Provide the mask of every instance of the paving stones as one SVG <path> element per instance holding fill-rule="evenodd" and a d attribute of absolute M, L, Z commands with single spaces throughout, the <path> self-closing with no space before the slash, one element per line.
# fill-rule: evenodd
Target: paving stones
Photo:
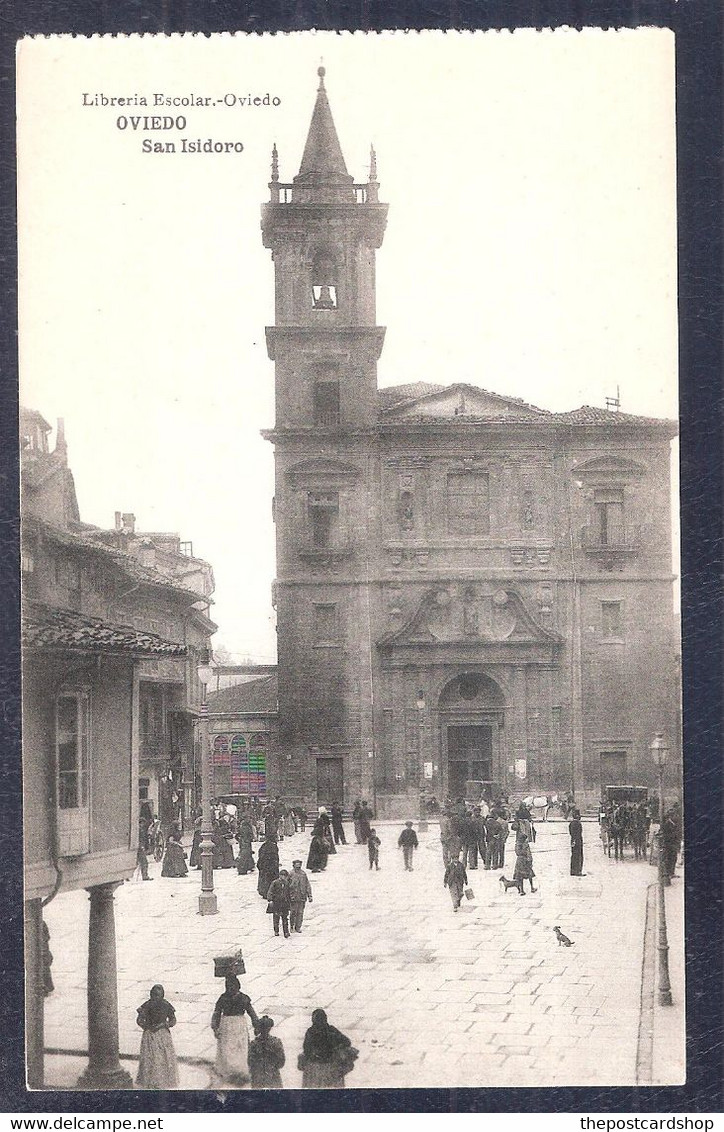
<path fill-rule="evenodd" d="M 161 981 L 179 1016 L 173 1037 L 179 1056 L 213 1059 L 215 1043 L 208 1020 L 223 983 L 213 977 L 213 956 L 242 947 L 248 973 L 241 981 L 259 1013 L 271 1013 L 288 1056 L 283 1078 L 288 1088 L 302 1084 L 296 1061 L 312 1010 L 320 1005 L 361 1051 L 349 1087 L 436 1087 L 634 1084 L 645 888 L 654 875 L 646 863 L 608 861 L 597 846 L 597 826 L 584 825 L 588 878 L 568 877 L 568 830 L 561 824 L 540 825 L 533 852 L 540 893 L 501 895 L 497 872 L 481 870 L 469 874 L 476 896 L 455 915 L 445 889 L 437 826 L 421 836 L 413 873 L 406 873 L 393 848 L 398 826 L 379 822 L 383 830 L 382 870 L 370 873 L 364 846 L 341 846 L 323 874 L 310 876 L 315 902 L 307 907 L 302 935 L 275 938 L 254 878 L 228 870 L 214 874 L 220 913 L 213 918 L 196 915 L 200 873 L 176 880 L 160 878 L 160 866 L 153 864 L 154 888 L 132 881 L 117 890 L 115 902 L 118 957 L 119 1023 L 122 1054 L 136 1055 L 140 1044 L 135 1012 L 153 983 Z M 46 1045 L 84 1050 L 86 1039 L 85 973 L 88 902 L 85 892 L 58 896 L 45 910 L 51 934 L 56 991 L 46 1002 Z M 71 1058 L 49 1058 L 50 1084 L 70 1084 L 79 1067 Z M 180 1067 L 182 1088 L 209 1087 L 208 1069 L 183 1062 Z M 280 843 L 282 866 L 305 854 L 308 836 L 299 835 Z M 575 941 L 573 949 L 559 949 L 553 931 L 554 923 Z"/>

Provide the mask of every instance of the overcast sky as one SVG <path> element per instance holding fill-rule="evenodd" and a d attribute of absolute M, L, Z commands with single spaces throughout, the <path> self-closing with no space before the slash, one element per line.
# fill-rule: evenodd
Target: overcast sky
<path fill-rule="evenodd" d="M 380 386 L 417 380 L 469 382 L 555 410 L 602 403 L 619 388 L 624 411 L 667 417 L 677 416 L 674 95 L 674 40 L 666 29 L 610 32 L 343 35 L 321 34 L 26 41 L 21 47 L 19 104 L 21 401 L 53 421 L 63 415 L 83 520 L 110 527 L 115 510 L 134 511 L 141 529 L 178 531 L 215 568 L 217 641 L 235 654 L 273 661 L 276 642 L 269 590 L 275 572 L 272 447 L 258 433 L 273 424 L 273 367 L 266 354 L 263 327 L 273 321 L 273 266 L 260 238 L 259 206 L 268 196 L 270 149 L 277 141 L 282 181 L 297 173 L 324 57 L 329 98 L 349 171 L 361 182 L 368 178 L 370 142 L 377 148 L 380 199 L 390 204 L 387 234 L 377 260 L 378 320 L 388 331 L 379 367 Z M 154 108 L 83 106 L 83 95 L 155 94 L 207 96 L 217 106 L 154 111 L 186 115 L 187 128 L 157 134 L 117 129 L 118 116 L 152 114 Z M 143 154 L 142 138 L 242 141 L 240 155 Z M 221 100 L 268 94 L 279 106 L 226 106 Z"/>

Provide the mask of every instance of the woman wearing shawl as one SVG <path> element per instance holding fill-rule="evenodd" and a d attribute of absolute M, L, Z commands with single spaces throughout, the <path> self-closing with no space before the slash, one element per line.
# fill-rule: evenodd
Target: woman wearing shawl
<path fill-rule="evenodd" d="M 240 850 L 236 863 L 237 870 L 240 875 L 244 875 L 255 870 L 255 865 L 252 848 L 252 844 L 254 833 L 252 823 L 246 815 L 241 818 L 237 835 Z"/>
<path fill-rule="evenodd" d="M 211 1027 L 217 1040 L 215 1067 L 215 1074 L 223 1080 L 239 1086 L 249 1082 L 248 1060 L 249 1037 L 246 1016 L 250 1017 L 255 1028 L 258 1022 L 258 1018 L 249 997 L 241 992 L 239 980 L 235 975 L 227 975 L 225 982 L 225 991 L 217 1000 L 211 1020 Z"/>
<path fill-rule="evenodd" d="M 214 827 L 211 839 L 213 844 L 212 857 L 214 869 L 224 869 L 234 867 L 234 858 L 232 845 L 224 832 L 224 828 L 228 829 L 228 823 L 220 824 L 218 821 L 214 823 Z"/>
<path fill-rule="evenodd" d="M 168 841 L 162 867 L 162 877 L 170 877 L 174 878 L 185 877 L 188 871 L 186 863 L 186 853 L 183 849 L 176 835 L 170 835 Z"/>
<path fill-rule="evenodd" d="M 306 1089 L 337 1088 L 345 1088 L 345 1075 L 353 1069 L 358 1052 L 351 1045 L 350 1039 L 328 1023 L 325 1011 L 317 1008 L 312 1015 L 312 1026 L 307 1030 L 304 1040 L 302 1053 L 299 1058 L 299 1067 L 303 1072 L 303 1080 L 302 1087 Z"/>
<path fill-rule="evenodd" d="M 533 885 L 534 873 L 532 855 L 530 845 L 535 839 L 535 833 L 530 813 L 525 804 L 521 803 L 512 825 L 516 835 L 515 847 L 516 861 L 513 880 L 517 883 L 520 895 L 524 895 L 524 881 L 528 879 L 532 892 L 537 892 Z"/>
<path fill-rule="evenodd" d="M 269 837 L 261 845 L 258 853 L 257 866 L 259 874 L 257 888 L 259 895 L 266 899 L 269 888 L 274 880 L 279 877 L 279 856 L 277 843 L 275 838 Z"/>
<path fill-rule="evenodd" d="M 310 872 L 317 873 L 324 870 L 327 866 L 328 852 L 328 847 L 325 838 L 320 834 L 314 833 L 311 840 L 306 867 Z"/>
<path fill-rule="evenodd" d="M 156 1089 L 171 1089 L 179 1087 L 176 1057 L 170 1030 L 177 1023 L 174 1009 L 164 996 L 164 987 L 158 983 L 151 988 L 149 998 L 137 1010 L 137 1025 L 143 1029 L 141 1044 L 137 1084 L 139 1088 Z"/>

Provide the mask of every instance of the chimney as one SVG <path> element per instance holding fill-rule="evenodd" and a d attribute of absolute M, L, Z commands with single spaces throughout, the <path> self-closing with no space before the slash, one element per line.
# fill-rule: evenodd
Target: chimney
<path fill-rule="evenodd" d="M 135 515 L 131 513 L 122 513 L 122 528 L 125 533 L 131 535 L 135 534 Z"/>
<path fill-rule="evenodd" d="M 121 512 L 117 511 L 115 513 L 115 531 L 120 532 L 122 528 L 122 517 Z"/>
<path fill-rule="evenodd" d="M 55 453 L 65 462 L 67 462 L 67 447 L 64 430 L 64 418 L 57 418 Z"/>

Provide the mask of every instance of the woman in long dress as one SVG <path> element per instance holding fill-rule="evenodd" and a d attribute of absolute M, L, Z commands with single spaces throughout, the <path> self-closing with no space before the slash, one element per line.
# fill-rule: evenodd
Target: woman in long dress
<path fill-rule="evenodd" d="M 274 880 L 279 877 L 279 855 L 278 848 L 275 838 L 269 836 L 260 847 L 257 859 L 257 869 L 259 873 L 257 888 L 259 895 L 266 899 L 269 888 Z"/>
<path fill-rule="evenodd" d="M 572 819 L 569 823 L 569 831 L 571 846 L 570 875 L 575 876 L 582 876 L 584 851 L 583 844 L 582 824 L 580 818 L 580 814 L 579 810 L 574 808 L 571 812 Z"/>
<path fill-rule="evenodd" d="M 179 841 L 175 835 L 170 835 L 168 841 L 162 867 L 162 877 L 170 877 L 174 878 L 185 877 L 188 872 L 186 861 L 187 856 Z"/>
<path fill-rule="evenodd" d="M 532 893 L 538 891 L 533 885 L 534 874 L 532 854 L 530 846 L 535 836 L 530 813 L 525 805 L 521 804 L 513 822 L 512 827 L 516 835 L 515 847 L 516 861 L 513 879 L 517 884 L 520 895 L 524 895 L 524 881 L 528 879 Z"/>
<path fill-rule="evenodd" d="M 254 872 L 255 866 L 252 844 L 254 832 L 251 822 L 248 817 L 244 816 L 240 821 L 237 836 L 239 844 L 239 855 L 236 862 L 237 872 L 241 875 L 245 875 L 250 872 Z"/>
<path fill-rule="evenodd" d="M 303 1044 L 303 1051 L 299 1059 L 299 1065 L 303 1072 L 303 1088 L 308 1089 L 322 1088 L 328 1089 L 345 1087 L 345 1075 L 353 1069 L 358 1052 L 352 1047 L 350 1039 L 328 1023 L 325 1011 L 317 1008 L 312 1015 L 312 1025 L 306 1032 Z"/>
<path fill-rule="evenodd" d="M 217 1000 L 211 1020 L 211 1027 L 217 1040 L 216 1055 L 214 1070 L 216 1076 L 222 1080 L 238 1086 L 249 1082 L 248 1060 L 249 1037 L 248 1033 L 247 1014 L 256 1028 L 258 1018 L 249 997 L 241 992 L 240 983 L 236 976 L 228 975 L 225 981 L 225 991 Z"/>
<path fill-rule="evenodd" d="M 327 865 L 328 853 L 328 849 L 326 841 L 324 837 L 318 834 L 314 834 L 311 839 L 306 867 L 310 872 L 317 873 L 324 870 Z"/>
<path fill-rule="evenodd" d="M 149 998 L 137 1010 L 137 1023 L 143 1030 L 137 1079 L 138 1088 L 155 1089 L 173 1089 L 179 1087 L 176 1057 L 170 1030 L 177 1023 L 173 1006 L 165 998 L 163 985 L 157 984 L 151 988 Z"/>
<path fill-rule="evenodd" d="M 190 868 L 201 869 L 201 864 L 200 848 L 202 837 L 202 818 L 200 815 L 195 818 L 193 836 L 189 861 Z"/>

